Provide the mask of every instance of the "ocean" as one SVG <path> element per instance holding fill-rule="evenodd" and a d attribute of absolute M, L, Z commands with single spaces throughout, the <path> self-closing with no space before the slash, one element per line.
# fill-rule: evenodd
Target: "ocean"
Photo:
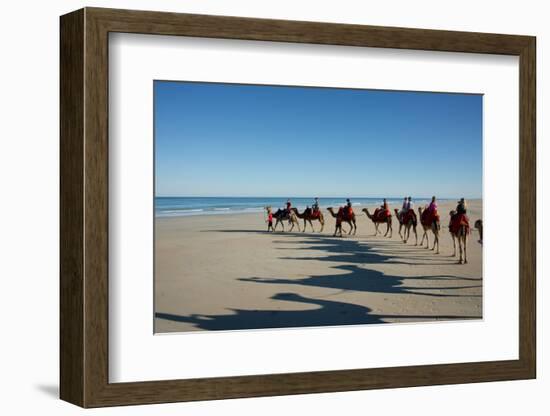
<path fill-rule="evenodd" d="M 274 211 L 285 206 L 287 198 L 271 197 L 155 197 L 155 217 L 189 216 L 196 215 L 218 215 L 240 213 L 262 212 L 266 206 L 271 206 Z M 360 209 L 364 207 L 376 207 L 382 204 L 383 198 L 356 198 L 350 197 L 353 206 Z M 320 208 L 332 207 L 336 208 L 345 205 L 346 197 L 340 197 L 328 198 L 319 198 Z M 314 203 L 314 197 L 310 198 L 290 198 L 292 205 L 301 211 Z M 390 207 L 400 209 L 404 198 L 386 198 Z M 425 205 L 429 202 L 428 198 L 412 199 L 416 207 Z"/>

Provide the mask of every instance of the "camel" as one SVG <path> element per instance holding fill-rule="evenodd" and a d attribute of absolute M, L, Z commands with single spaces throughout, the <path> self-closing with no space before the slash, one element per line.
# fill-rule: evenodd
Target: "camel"
<path fill-rule="evenodd" d="M 276 231 L 278 224 L 281 224 L 282 230 L 284 233 L 284 225 L 283 221 L 289 220 L 291 224 L 291 227 L 289 231 L 292 232 L 295 224 L 300 232 L 300 226 L 296 214 L 293 212 L 288 213 L 286 210 L 279 209 L 272 215 L 276 220 L 275 225 L 272 231 Z"/>
<path fill-rule="evenodd" d="M 306 221 L 309 223 L 314 233 L 315 231 L 312 224 L 312 220 L 320 222 L 321 226 L 319 232 L 322 232 L 324 227 L 324 217 L 320 209 L 317 216 L 313 216 L 313 210 L 309 207 L 304 210 L 303 214 L 298 212 L 297 208 L 291 208 L 291 209 L 299 219 L 303 219 L 304 225 L 303 232 L 307 231 L 306 230 Z"/>
<path fill-rule="evenodd" d="M 478 230 L 479 234 L 479 239 L 478 241 L 481 245 L 483 242 L 483 221 L 480 219 L 479 219 L 475 221 L 474 228 L 476 228 Z"/>
<path fill-rule="evenodd" d="M 333 236 L 337 236 L 336 235 L 339 230 L 339 236 L 342 237 L 342 222 L 347 222 L 350 226 L 350 230 L 347 234 L 351 235 L 352 231 L 355 236 L 357 230 L 355 214 L 352 211 L 351 217 L 348 218 L 347 216 L 343 215 L 343 210 L 339 210 L 338 214 L 334 212 L 333 207 L 328 207 L 327 210 L 331 213 L 332 217 L 336 218 L 336 224 L 335 231 Z"/>
<path fill-rule="evenodd" d="M 415 235 L 415 246 L 418 245 L 418 236 L 416 228 L 417 228 L 417 224 L 414 218 L 410 217 L 406 223 L 403 222 L 398 210 L 394 209 L 396 216 L 399 222 L 399 234 L 404 243 L 408 243 L 407 242 L 410 236 L 410 231 L 412 227 Z M 404 226 L 404 231 L 402 235 L 401 231 Z"/>
<path fill-rule="evenodd" d="M 434 235 L 434 244 L 431 250 L 434 250 L 437 244 L 437 249 L 436 254 L 439 254 L 439 229 L 438 224 L 434 221 L 430 223 L 426 223 L 422 221 L 422 214 L 423 210 L 420 206 L 418 209 L 420 218 L 420 221 L 423 228 L 423 234 L 420 245 L 423 246 L 424 239 L 426 239 L 426 249 L 429 249 L 429 244 L 428 231 L 431 230 Z"/>
<path fill-rule="evenodd" d="M 374 236 L 378 235 L 379 231 L 379 225 L 386 222 L 387 226 L 386 232 L 384 235 L 385 238 L 390 232 L 389 238 L 391 238 L 393 233 L 392 224 L 392 219 L 391 215 L 387 216 L 386 218 L 381 221 L 373 215 L 370 214 L 368 208 L 364 208 L 362 211 L 366 213 L 367 217 L 374 223 L 375 227 L 375 231 Z"/>
<path fill-rule="evenodd" d="M 449 227 L 453 242 L 453 249 L 454 247 L 453 257 L 457 256 L 456 255 L 456 240 L 458 240 L 459 250 L 459 257 L 458 264 L 464 264 L 468 263 L 467 258 L 467 253 L 466 249 L 467 243 L 467 236 L 469 232 L 467 225 L 461 224 L 461 225 L 455 234 L 452 230 L 451 232 L 451 227 Z M 449 214 L 451 218 L 457 213 L 453 209 Z M 464 255 L 464 260 L 462 259 Z"/>

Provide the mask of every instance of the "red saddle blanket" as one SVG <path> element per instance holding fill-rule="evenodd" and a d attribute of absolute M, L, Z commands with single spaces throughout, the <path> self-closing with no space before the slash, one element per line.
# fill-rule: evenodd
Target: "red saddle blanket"
<path fill-rule="evenodd" d="M 391 217 L 391 213 L 389 209 L 386 209 L 378 208 L 374 211 L 373 218 L 375 222 L 385 222 L 388 217 Z"/>
<path fill-rule="evenodd" d="M 310 215 L 312 219 L 318 219 L 320 217 L 321 213 L 321 211 L 317 209 L 318 210 L 311 210 L 311 211 Z"/>
<path fill-rule="evenodd" d="M 456 234 L 460 229 L 460 227 L 465 226 L 466 228 L 466 232 L 469 233 L 470 231 L 469 219 L 467 215 L 465 214 L 456 214 L 451 217 L 451 218 L 449 226 L 449 229 L 451 233 Z"/>
<path fill-rule="evenodd" d="M 422 211 L 421 218 L 421 223 L 426 226 L 430 226 L 431 225 L 435 222 L 439 222 L 439 215 L 437 211 L 433 211 L 433 212 L 426 209 L 426 210 Z"/>
<path fill-rule="evenodd" d="M 351 207 L 346 207 L 348 206 L 344 207 L 340 207 L 337 216 L 338 220 L 343 221 L 341 220 L 347 221 L 351 220 L 351 219 L 353 216 L 353 211 Z"/>
<path fill-rule="evenodd" d="M 416 226 L 417 222 L 417 217 L 415 211 L 411 209 L 410 209 L 402 215 L 402 222 L 403 224 L 407 224 L 411 221 L 414 223 L 412 224 Z"/>

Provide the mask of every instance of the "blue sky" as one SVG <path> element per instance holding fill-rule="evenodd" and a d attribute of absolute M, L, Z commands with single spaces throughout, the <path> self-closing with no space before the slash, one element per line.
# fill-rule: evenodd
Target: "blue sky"
<path fill-rule="evenodd" d="M 155 130 L 155 175 L 157 196 L 275 196 L 286 197 L 313 196 L 398 197 L 404 195 L 479 198 L 482 192 L 482 95 L 318 88 L 154 81 Z"/>

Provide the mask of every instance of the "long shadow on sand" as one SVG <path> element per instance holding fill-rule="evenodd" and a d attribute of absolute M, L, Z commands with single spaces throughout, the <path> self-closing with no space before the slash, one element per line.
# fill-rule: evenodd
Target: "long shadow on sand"
<path fill-rule="evenodd" d="M 308 298 L 295 293 L 277 293 L 270 299 L 282 301 L 297 302 L 314 306 L 314 309 L 298 310 L 254 310 L 230 309 L 231 314 L 217 315 L 195 315 L 184 316 L 157 312 L 155 318 L 177 322 L 193 324 L 197 329 L 210 330 L 232 330 L 278 328 L 328 326 L 368 324 L 379 323 L 386 323 L 385 319 L 395 318 L 410 319 L 418 322 L 436 319 L 475 319 L 480 317 L 472 316 L 459 316 L 385 315 L 372 314 L 370 308 L 349 303 L 319 299 Z"/>
<path fill-rule="evenodd" d="M 237 280 L 256 284 L 293 285 L 297 288 L 307 286 L 335 289 L 339 291 L 336 295 L 347 291 L 411 295 L 443 298 L 448 297 L 481 297 L 477 295 L 467 295 L 456 292 L 465 289 L 481 287 L 481 279 L 447 275 L 412 277 L 390 275 L 373 269 L 371 265 L 384 264 L 406 264 L 412 267 L 417 266 L 435 265 L 431 258 L 426 258 L 423 249 L 404 246 L 402 242 L 383 240 L 348 238 L 337 238 L 321 235 L 285 232 L 283 238 L 274 240 L 273 244 L 280 245 L 279 250 L 303 250 L 308 252 L 308 256 L 294 257 L 278 257 L 283 261 L 301 260 L 345 263 L 329 267 L 338 274 L 314 275 L 302 278 L 283 278 L 244 277 Z M 288 310 L 273 309 L 268 310 L 229 309 L 230 313 L 222 315 L 200 315 L 194 314 L 187 316 L 158 312 L 154 316 L 159 319 L 192 324 L 198 329 L 211 330 L 224 330 L 276 328 L 386 323 L 385 319 L 398 318 L 419 321 L 438 319 L 444 320 L 459 319 L 479 319 L 481 316 L 407 315 L 382 315 L 372 314 L 372 310 L 365 306 L 345 302 L 305 297 L 297 293 L 278 293 L 269 298 L 274 301 L 297 302 L 314 306 L 310 309 Z M 405 251 L 412 258 L 418 258 L 422 263 L 410 263 L 400 260 L 399 251 Z M 242 233 L 266 233 L 265 231 L 235 230 L 208 230 L 204 232 Z M 471 285 L 463 286 L 457 285 L 457 281 L 472 281 Z M 431 284 L 416 286 L 420 280 Z M 290 243 L 294 247 L 283 247 Z M 454 263 L 441 263 L 448 266 Z"/>

